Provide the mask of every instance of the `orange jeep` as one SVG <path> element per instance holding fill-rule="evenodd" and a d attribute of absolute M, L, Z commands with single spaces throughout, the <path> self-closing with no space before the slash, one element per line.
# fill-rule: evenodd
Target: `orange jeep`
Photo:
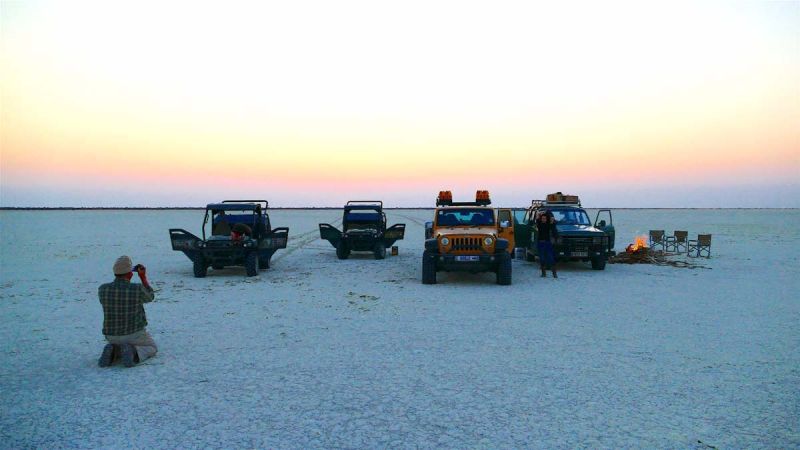
<path fill-rule="evenodd" d="M 437 206 L 433 222 L 426 223 L 426 239 L 422 262 L 422 283 L 427 284 L 435 284 L 437 271 L 465 271 L 474 273 L 490 271 L 495 272 L 497 284 L 510 285 L 512 278 L 512 264 L 510 252 L 513 248 L 513 221 L 510 210 L 500 210 L 495 215 L 495 210 L 489 206 L 491 202 L 488 191 L 478 190 L 474 202 L 453 202 L 451 191 L 441 191 L 436 201 Z"/>

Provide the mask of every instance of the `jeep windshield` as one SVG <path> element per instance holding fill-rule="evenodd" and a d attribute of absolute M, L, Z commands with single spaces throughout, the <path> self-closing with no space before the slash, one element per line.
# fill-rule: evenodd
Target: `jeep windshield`
<path fill-rule="evenodd" d="M 437 210 L 436 222 L 438 226 L 493 226 L 495 222 L 493 210 L 489 209 L 484 209 L 466 208 L 464 209 L 452 208 Z"/>
<path fill-rule="evenodd" d="M 568 225 L 591 225 L 591 223 L 587 213 L 584 210 L 574 209 L 565 210 L 551 210 L 557 224 Z"/>

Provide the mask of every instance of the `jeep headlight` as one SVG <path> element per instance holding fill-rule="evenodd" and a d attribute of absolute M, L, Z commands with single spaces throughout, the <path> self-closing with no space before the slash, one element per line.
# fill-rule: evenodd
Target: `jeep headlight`
<path fill-rule="evenodd" d="M 445 246 L 449 245 L 450 242 L 448 238 L 446 237 L 442 237 L 440 241 L 441 244 Z"/>
<path fill-rule="evenodd" d="M 489 246 L 491 246 L 493 242 L 493 238 L 491 237 L 485 237 L 483 241 L 484 245 L 488 247 Z"/>
<path fill-rule="evenodd" d="M 206 242 L 199 240 L 197 241 L 196 242 L 196 246 L 199 248 L 205 248 L 206 246 Z"/>

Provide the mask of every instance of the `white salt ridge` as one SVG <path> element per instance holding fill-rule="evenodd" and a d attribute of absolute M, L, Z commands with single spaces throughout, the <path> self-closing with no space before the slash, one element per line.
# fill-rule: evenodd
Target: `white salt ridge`
<path fill-rule="evenodd" d="M 207 279 L 194 279 L 188 258 L 170 249 L 167 228 L 179 226 L 198 233 L 202 217 L 198 211 L 0 212 L 0 448 L 33 448 L 318 447 L 524 447 L 795 448 L 800 446 L 800 344 L 798 292 L 800 288 L 800 211 L 679 210 L 615 211 L 618 250 L 652 227 L 713 233 L 711 271 L 640 265 L 609 265 L 604 272 L 592 271 L 587 264 L 562 265 L 559 279 L 540 279 L 536 265 L 515 260 L 513 286 L 496 286 L 493 275 L 440 274 L 438 285 L 421 285 L 420 262 L 424 223 L 431 211 L 388 211 L 389 222 L 409 225 L 398 255 L 378 262 L 365 252 L 339 262 L 331 245 L 318 239 L 317 223 L 337 221 L 338 211 L 273 211 L 272 225 L 291 227 L 289 249 L 277 252 L 272 267 L 255 278 L 245 278 L 243 269 L 210 270 Z M 119 254 L 130 254 L 136 263 L 144 263 L 157 290 L 157 302 L 146 306 L 150 329 L 161 349 L 157 357 L 133 369 L 96 367 L 103 344 L 97 286 L 111 279 L 111 264 Z"/>

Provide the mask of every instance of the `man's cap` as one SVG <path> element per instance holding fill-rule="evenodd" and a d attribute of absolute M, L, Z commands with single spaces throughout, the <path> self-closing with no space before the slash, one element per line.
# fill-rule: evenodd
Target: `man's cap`
<path fill-rule="evenodd" d="M 133 266 L 131 258 L 128 256 L 120 256 L 115 262 L 113 266 L 113 271 L 115 275 L 124 275 L 132 272 L 132 268 Z"/>

